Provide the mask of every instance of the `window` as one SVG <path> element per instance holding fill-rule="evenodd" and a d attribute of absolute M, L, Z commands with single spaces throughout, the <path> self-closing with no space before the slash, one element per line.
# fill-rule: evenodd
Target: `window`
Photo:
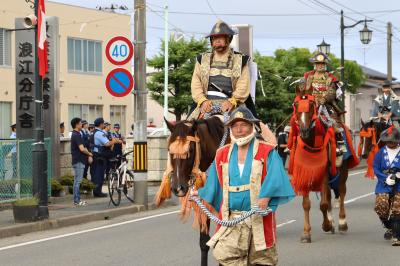
<path fill-rule="evenodd" d="M 102 53 L 101 42 L 82 39 L 68 38 L 67 42 L 68 60 L 68 70 L 70 71 L 88 73 L 102 73 Z"/>
<path fill-rule="evenodd" d="M 10 127 L 12 123 L 11 120 L 11 110 L 12 104 L 9 102 L 0 102 L 0 122 L 1 120 L 0 127 L 0 138 L 9 138 L 11 133 Z"/>
<path fill-rule="evenodd" d="M 99 117 L 103 117 L 103 106 L 101 105 L 90 105 L 82 104 L 84 105 L 78 104 L 69 104 L 69 121 L 71 121 L 74 117 L 78 117 L 84 120 L 88 120 L 88 123 L 93 123 L 95 119 Z M 70 127 L 70 123 L 68 123 L 69 128 Z M 72 130 L 72 128 L 69 129 Z"/>
<path fill-rule="evenodd" d="M 120 131 L 121 132 L 124 134 L 126 129 L 125 124 L 126 117 L 125 112 L 125 106 L 121 106 L 113 105 L 115 106 L 110 106 L 110 122 L 112 125 L 112 127 L 115 123 L 119 123 L 121 128 Z"/>
<path fill-rule="evenodd" d="M 5 30 L 5 29 L 0 28 L 0 66 L 11 66 L 11 34 L 10 32 Z"/>

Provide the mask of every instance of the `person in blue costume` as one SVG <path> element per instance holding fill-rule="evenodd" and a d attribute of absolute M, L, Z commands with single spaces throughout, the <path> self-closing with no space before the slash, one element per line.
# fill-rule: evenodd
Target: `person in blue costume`
<path fill-rule="evenodd" d="M 276 265 L 278 260 L 276 245 L 276 230 L 275 215 L 278 205 L 289 202 L 295 195 L 283 166 L 281 158 L 274 147 L 256 138 L 255 125 L 258 121 L 245 106 L 240 106 L 232 112 L 226 124 L 230 128 L 231 136 L 231 144 L 224 146 L 217 151 L 215 159 L 210 168 L 205 186 L 197 191 L 191 192 L 212 206 L 222 219 L 229 220 L 239 216 L 245 211 L 249 211 L 254 204 L 263 209 L 270 207 L 272 211 L 269 215 L 262 217 L 256 214 L 242 222 L 232 227 L 217 227 L 217 231 L 206 245 L 214 248 L 213 255 L 221 265 Z"/>
<path fill-rule="evenodd" d="M 373 166 L 375 175 L 377 176 L 377 184 L 375 190 L 376 197 L 375 210 L 383 225 L 387 229 L 383 237 L 388 240 L 392 239 L 392 246 L 400 246 L 400 145 L 400 130 L 392 126 L 381 133 L 380 140 L 387 144 L 379 150 L 375 157 Z"/>

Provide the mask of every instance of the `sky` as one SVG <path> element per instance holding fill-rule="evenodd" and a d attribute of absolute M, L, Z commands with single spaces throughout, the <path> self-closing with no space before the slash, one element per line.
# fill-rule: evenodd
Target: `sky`
<path fill-rule="evenodd" d="M 167 3 L 169 10 L 169 28 L 171 32 L 183 32 L 185 37 L 203 38 L 219 18 L 229 24 L 251 24 L 253 28 L 253 49 L 265 55 L 272 55 L 275 50 L 280 48 L 287 49 L 293 47 L 304 47 L 314 51 L 316 47 L 323 39 L 331 45 L 331 52 L 340 58 L 340 10 L 343 9 L 345 16 L 344 25 L 351 25 L 365 17 L 375 20 L 367 25 L 373 32 L 371 41 L 367 46 L 360 42 L 359 31 L 364 27 L 363 23 L 353 28 L 345 29 L 345 58 L 382 72 L 387 73 L 387 22 L 391 22 L 393 26 L 392 60 L 393 76 L 400 79 L 400 0 L 355 0 L 349 1 L 339 0 L 201 0 L 147 0 L 147 56 L 151 57 L 160 50 L 160 40 L 164 38 L 164 24 L 163 9 Z M 50 1 L 92 8 L 100 6 L 106 7 L 112 4 L 124 5 L 131 9 L 123 12 L 128 13 L 132 12 L 134 0 L 52 0 Z"/>

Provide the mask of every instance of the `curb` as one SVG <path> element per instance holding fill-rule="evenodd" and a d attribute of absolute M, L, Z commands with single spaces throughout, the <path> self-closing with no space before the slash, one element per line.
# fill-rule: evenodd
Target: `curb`
<path fill-rule="evenodd" d="M 30 223 L 22 224 L 18 224 L 1 228 L 0 229 L 0 239 L 14 236 L 18 236 L 29 233 L 60 228 L 65 227 L 82 224 L 95 221 L 106 220 L 114 218 L 119 216 L 137 213 L 139 212 L 146 211 L 145 205 L 132 205 L 134 206 L 121 207 L 114 209 L 93 212 L 91 213 L 60 218 L 55 219 L 51 219 Z M 147 210 L 152 210 L 156 209 L 155 203 L 149 203 Z M 177 205 L 171 202 L 171 203 L 164 204 L 163 208 Z"/>

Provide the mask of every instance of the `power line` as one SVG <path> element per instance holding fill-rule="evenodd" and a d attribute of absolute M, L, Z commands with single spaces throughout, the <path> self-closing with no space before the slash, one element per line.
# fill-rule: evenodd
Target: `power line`
<path fill-rule="evenodd" d="M 209 1 L 210 0 L 206 0 L 208 6 L 211 11 L 218 20 L 218 16 L 212 7 Z"/>
<path fill-rule="evenodd" d="M 340 6 L 358 14 L 366 18 L 373 19 L 372 17 L 367 17 L 369 16 L 365 15 L 365 12 L 363 13 L 353 9 L 335 0 L 329 0 L 332 2 Z M 385 25 L 387 25 L 387 22 L 380 20 L 375 18 L 374 20 L 381 23 Z M 398 28 L 392 25 L 393 28 L 397 30 L 399 30 Z M 372 26 L 370 27 L 374 29 L 380 31 Z M 395 38 L 399 39 L 396 37 L 395 37 Z"/>
<path fill-rule="evenodd" d="M 297 16 L 301 17 L 314 16 L 324 16 L 332 14 L 318 12 L 320 13 L 223 13 L 197 12 L 173 10 L 168 11 L 170 14 L 187 15 L 211 16 L 227 16 L 250 17 L 293 17 Z M 364 14 L 391 13 L 400 12 L 400 9 L 396 10 L 392 10 L 370 11 L 365 11 Z M 298 1 L 314 10 L 316 9 L 301 0 Z M 162 10 L 154 10 L 154 12 L 161 13 L 165 12 Z M 358 14 L 353 12 L 349 12 L 346 14 Z"/>
<path fill-rule="evenodd" d="M 308 0 L 314 3 L 315 4 L 319 5 L 319 6 L 328 10 L 332 13 L 335 14 L 339 14 L 340 12 L 325 4 L 317 0 Z"/>
<path fill-rule="evenodd" d="M 306 2 L 302 0 L 297 0 L 297 1 L 306 6 L 312 9 L 318 11 L 316 12 L 320 12 L 320 10 L 315 8 L 315 6 L 312 6 L 310 5 Z M 327 14 L 325 13 L 322 15 L 326 16 L 331 19 L 337 22 L 338 20 L 336 18 L 332 17 L 332 14 Z"/>

